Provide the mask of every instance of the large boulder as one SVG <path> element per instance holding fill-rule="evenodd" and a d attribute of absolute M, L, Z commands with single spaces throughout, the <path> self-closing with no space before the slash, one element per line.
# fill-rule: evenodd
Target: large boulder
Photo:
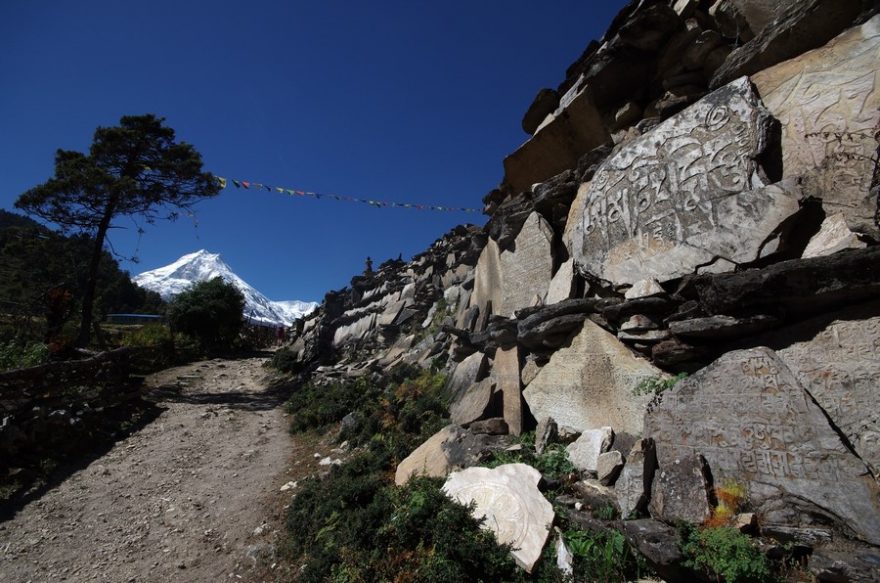
<path fill-rule="evenodd" d="M 752 74 L 825 44 L 854 22 L 862 10 L 862 0 L 785 0 L 776 9 L 776 17 L 770 25 L 765 25 L 757 36 L 741 47 L 733 51 L 715 74 L 711 82 L 712 87 L 718 87 L 740 76 Z"/>
<path fill-rule="evenodd" d="M 643 359 L 636 357 L 612 335 L 588 319 L 570 345 L 556 351 L 523 393 L 532 414 L 536 419 L 551 417 L 561 426 L 565 426 L 581 431 L 608 425 L 619 431 L 641 435 L 643 426 L 643 414 L 651 397 L 634 395 L 633 391 L 643 380 L 663 376 L 662 372 Z"/>
<path fill-rule="evenodd" d="M 500 255 L 500 251 L 496 242 L 490 238 L 481 253 L 477 262 L 474 273 L 474 287 L 470 299 L 470 305 L 478 307 L 480 315 L 480 320 L 484 325 L 487 321 L 487 314 L 497 310 L 502 304 L 501 298 L 502 288 Z"/>
<path fill-rule="evenodd" d="M 517 310 L 543 302 L 549 288 L 552 277 L 553 261 L 552 251 L 553 229 L 538 213 L 533 212 L 525 222 L 515 240 L 514 248 L 500 253 L 501 281 L 501 304 L 495 309 L 495 313 L 509 317 Z"/>
<path fill-rule="evenodd" d="M 834 425 L 846 436 L 855 452 L 872 468 L 875 476 L 880 476 L 880 413 L 877 406 L 879 396 L 880 362 L 877 351 L 880 346 L 880 303 L 872 303 L 833 314 L 817 317 L 781 330 L 762 339 L 772 346 L 780 346 L 777 353 L 821 407 Z"/>
<path fill-rule="evenodd" d="M 553 507 L 537 488 L 542 476 L 536 469 L 524 464 L 506 464 L 493 469 L 475 467 L 451 474 L 442 489 L 450 498 L 464 505 L 474 504 L 473 514 L 476 519 L 485 519 L 482 526 L 492 531 L 499 543 L 511 545 L 511 554 L 518 565 L 530 573 L 541 554 L 554 518 Z"/>
<path fill-rule="evenodd" d="M 645 431 L 656 440 L 658 461 L 661 468 L 671 468 L 676 461 L 700 454 L 707 460 L 715 482 L 736 481 L 747 485 L 751 507 L 769 523 L 780 519 L 798 526 L 833 521 L 840 527 L 872 544 L 880 544 L 880 489 L 863 461 L 853 453 L 822 410 L 779 356 L 770 349 L 762 348 L 730 352 L 665 393 L 661 404 L 646 416 Z"/>
<path fill-rule="evenodd" d="M 453 468 L 449 453 L 449 445 L 464 436 L 465 432 L 459 425 L 449 425 L 441 430 L 422 444 L 398 465 L 395 476 L 395 484 L 400 485 L 406 484 L 412 476 L 421 475 L 432 477 L 446 477 Z"/>
<path fill-rule="evenodd" d="M 565 170 L 575 167 L 581 155 L 610 140 L 610 136 L 594 103 L 591 91 L 587 88 L 582 90 L 565 106 L 540 127 L 532 138 L 504 159 L 505 181 L 513 193 L 517 193 L 530 190 L 533 184 L 542 182 Z"/>
<path fill-rule="evenodd" d="M 742 78 L 716 91 L 644 135 L 628 143 L 607 160 L 594 175 L 586 194 L 575 199 L 580 204 L 572 237 L 572 253 L 581 271 L 589 272 L 615 284 L 631 284 L 649 277 L 662 281 L 686 275 L 720 257 L 736 263 L 751 262 L 760 256 L 766 240 L 783 221 L 799 210 L 800 189 L 794 181 L 767 186 L 757 163 L 769 140 L 770 117 L 747 78 Z"/>
<path fill-rule="evenodd" d="M 870 193 L 871 180 L 877 163 L 878 144 L 876 130 L 880 121 L 880 77 L 877 73 L 877 64 L 880 60 L 880 16 L 875 16 L 865 24 L 847 31 L 824 46 L 756 74 L 752 78 L 767 108 L 782 123 L 782 159 L 784 176 L 808 176 L 808 193 L 822 198 L 823 207 L 828 214 L 842 213 L 851 229 L 876 236 L 879 232 L 876 224 L 877 200 Z"/>

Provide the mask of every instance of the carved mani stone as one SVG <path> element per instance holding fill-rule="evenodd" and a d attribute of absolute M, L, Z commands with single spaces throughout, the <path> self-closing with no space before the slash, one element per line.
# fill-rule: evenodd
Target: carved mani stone
<path fill-rule="evenodd" d="M 530 466 L 520 463 L 503 465 L 493 469 L 475 467 L 451 474 L 442 489 L 450 498 L 464 505 L 475 504 L 473 514 L 476 519 L 486 518 L 482 526 L 493 531 L 499 543 L 512 545 L 511 554 L 518 565 L 530 573 L 540 557 L 554 517 L 552 506 L 537 488 L 542 475 Z"/>
<path fill-rule="evenodd" d="M 665 393 L 660 406 L 646 416 L 645 431 L 656 439 L 658 460 L 660 468 L 671 468 L 676 461 L 700 454 L 706 459 L 716 483 L 730 479 L 748 484 L 750 503 L 759 514 L 777 504 L 803 509 L 804 517 L 819 515 L 834 519 L 844 528 L 874 545 L 880 543 L 880 491 L 865 464 L 847 448 L 822 411 L 779 356 L 770 349 L 762 347 L 728 353 Z"/>
<path fill-rule="evenodd" d="M 492 374 L 497 380 L 497 389 L 501 391 L 503 396 L 503 416 L 511 435 L 518 435 L 522 434 L 523 424 L 522 391 L 520 378 L 519 349 L 515 346 L 509 349 L 497 349 Z"/>
<path fill-rule="evenodd" d="M 636 357 L 612 335 L 587 319 L 581 330 L 569 346 L 556 351 L 523 393 L 534 418 L 552 417 L 561 426 L 567 426 L 579 431 L 608 425 L 619 431 L 641 435 L 644 411 L 651 397 L 647 395 L 635 396 L 632 391 L 645 379 L 662 376 L 662 372 L 643 359 Z"/>
<path fill-rule="evenodd" d="M 546 296 L 552 276 L 552 247 L 553 229 L 537 212 L 533 212 L 526 220 L 515 240 L 515 249 L 508 251 L 503 251 L 500 255 L 501 277 L 501 303 L 497 305 L 496 313 L 508 317 L 513 315 L 516 310 L 535 305 L 536 295 L 542 299 Z"/>
<path fill-rule="evenodd" d="M 880 58 L 880 14 L 861 26 L 846 31 L 825 46 L 755 74 L 752 79 L 769 111 L 780 120 L 782 127 L 783 172 L 785 176 L 806 176 L 812 179 L 816 195 L 822 197 L 824 210 L 829 214 L 843 212 L 849 226 L 855 231 L 877 235 L 878 231 L 874 218 L 878 201 L 868 193 L 877 162 L 877 147 L 876 129 L 880 120 L 880 74 L 877 69 Z"/>
<path fill-rule="evenodd" d="M 804 339 L 779 350 L 778 354 L 839 429 L 846 435 L 855 451 L 873 470 L 875 477 L 880 477 L 880 388 L 878 381 L 880 377 L 880 315 L 880 304 L 876 303 L 850 309 L 839 314 L 832 320 L 833 316 L 824 316 L 779 331 L 773 338 L 777 339 L 794 338 Z"/>
<path fill-rule="evenodd" d="M 625 146 L 604 162 L 592 179 L 586 196 L 577 196 L 576 226 L 572 235 L 572 253 L 579 267 L 615 284 L 631 284 L 649 277 L 662 281 L 692 273 L 697 266 L 721 257 L 736 263 L 756 260 L 765 240 L 781 222 L 799 209 L 800 192 L 793 181 L 767 187 L 758 173 L 757 159 L 765 149 L 771 119 L 746 77 L 719 89 Z"/>

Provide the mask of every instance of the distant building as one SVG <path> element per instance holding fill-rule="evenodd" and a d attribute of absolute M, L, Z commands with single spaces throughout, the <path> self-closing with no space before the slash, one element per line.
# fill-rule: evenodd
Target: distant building
<path fill-rule="evenodd" d="M 105 322 L 111 324 L 143 324 L 164 322 L 164 315 L 146 314 L 108 314 L 106 317 Z"/>

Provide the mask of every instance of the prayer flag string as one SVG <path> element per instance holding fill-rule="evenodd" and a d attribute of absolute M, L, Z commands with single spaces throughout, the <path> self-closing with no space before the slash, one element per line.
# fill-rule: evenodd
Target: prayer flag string
<path fill-rule="evenodd" d="M 292 196 L 306 197 L 321 200 L 330 199 L 342 202 L 350 202 L 367 204 L 376 208 L 401 208 L 428 211 L 478 213 L 482 212 L 482 209 L 409 203 L 391 202 L 382 200 L 364 199 L 348 196 L 332 194 L 325 194 L 283 187 L 274 187 L 260 183 L 242 180 L 230 179 L 216 176 L 220 189 L 226 189 L 230 181 L 236 189 L 257 190 L 264 190 Z"/>

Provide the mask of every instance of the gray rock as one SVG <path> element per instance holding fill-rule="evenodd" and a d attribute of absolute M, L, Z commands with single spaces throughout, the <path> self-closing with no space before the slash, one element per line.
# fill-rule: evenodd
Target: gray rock
<path fill-rule="evenodd" d="M 644 411 L 651 397 L 633 395 L 632 390 L 644 379 L 662 376 L 662 372 L 647 361 L 636 357 L 612 335 L 590 321 L 586 321 L 569 346 L 556 351 L 523 393 L 532 413 L 536 418 L 551 417 L 558 423 L 579 431 L 609 425 L 617 430 L 641 435 Z"/>
<path fill-rule="evenodd" d="M 880 344 L 880 305 L 875 302 L 837 313 L 812 319 L 784 329 L 761 340 L 772 345 L 788 345 L 777 352 L 779 356 L 839 429 L 844 433 L 855 451 L 871 468 L 875 476 L 880 476 L 880 414 L 877 407 L 877 380 L 880 376 L 880 361 L 877 357 L 877 348 Z"/>
<path fill-rule="evenodd" d="M 459 425 L 449 425 L 441 430 L 421 445 L 398 465 L 395 476 L 395 484 L 404 485 L 413 475 L 423 475 L 431 477 L 445 477 L 453 468 L 448 451 L 444 446 L 462 437 L 465 432 Z"/>
<path fill-rule="evenodd" d="M 475 270 L 474 287 L 470 300 L 470 304 L 479 308 L 479 323 L 475 325 L 475 331 L 483 330 L 493 309 L 497 310 L 502 304 L 502 285 L 501 274 L 500 251 L 496 242 L 490 238 L 480 254 Z"/>
<path fill-rule="evenodd" d="M 782 124 L 782 159 L 784 176 L 805 176 L 808 193 L 822 199 L 823 209 L 830 215 L 842 212 L 850 229 L 877 237 L 880 231 L 874 221 L 877 204 L 876 197 L 870 195 L 871 178 L 877 165 L 876 154 L 878 146 L 875 130 L 880 122 L 880 78 L 876 75 L 877 61 L 880 56 L 880 15 L 842 34 L 823 47 L 754 75 L 752 79 L 768 109 Z M 833 11 L 860 3 L 854 0 L 827 0 L 818 3 Z M 817 0 L 803 1 L 810 6 L 817 4 Z"/>
<path fill-rule="evenodd" d="M 875 548 L 862 548 L 858 549 L 825 547 L 820 547 L 812 553 L 809 564 L 810 571 L 820 582 L 875 583 L 880 579 L 880 551 Z"/>
<path fill-rule="evenodd" d="M 848 449 L 826 417 L 782 359 L 767 347 L 727 353 L 709 366 L 677 384 L 664 394 L 662 403 L 646 416 L 646 432 L 656 438 L 660 467 L 669 468 L 675 461 L 699 453 L 708 461 L 715 481 L 736 480 L 748 485 L 750 505 L 760 514 L 768 514 L 774 505 L 780 505 L 803 516 L 808 521 L 815 517 L 836 521 L 840 527 L 873 544 L 880 542 L 879 488 L 865 464 Z"/>
<path fill-rule="evenodd" d="M 613 486 L 624 466 L 624 458 L 620 451 L 609 451 L 601 454 L 598 458 L 596 468 L 597 478 L 602 486 Z"/>
<path fill-rule="evenodd" d="M 587 479 L 576 482 L 572 487 L 577 496 L 588 510 L 597 510 L 609 507 L 614 508 L 615 512 L 619 510 L 616 492 L 612 489 L 602 484 L 597 480 Z"/>
<path fill-rule="evenodd" d="M 554 518 L 554 513 L 551 505 L 537 488 L 542 476 L 537 470 L 524 464 L 506 464 L 493 469 L 475 467 L 451 474 L 443 486 L 443 491 L 452 499 L 464 505 L 474 504 L 473 517 L 484 520 L 483 528 L 491 529 L 499 543 L 511 545 L 511 554 L 519 566 L 530 573 L 541 554 Z"/>
<path fill-rule="evenodd" d="M 512 349 L 497 349 L 492 374 L 497 383 L 497 390 L 501 391 L 503 400 L 503 417 L 512 435 L 521 435 L 523 427 L 522 391 L 520 377 L 519 350 L 515 345 Z"/>
<path fill-rule="evenodd" d="M 547 417 L 543 417 L 538 420 L 536 430 L 535 449 L 538 454 L 542 454 L 547 445 L 556 442 L 558 438 L 558 427 L 556 423 L 552 418 Z"/>
<path fill-rule="evenodd" d="M 501 301 L 497 305 L 493 302 L 497 315 L 512 316 L 516 310 L 535 305 L 537 296 L 542 303 L 548 291 L 552 275 L 552 252 L 553 230 L 545 220 L 534 211 L 528 218 L 516 238 L 514 250 L 504 251 L 500 254 L 501 282 Z"/>
<path fill-rule="evenodd" d="M 495 390 L 497 381 L 494 377 L 490 376 L 478 382 L 473 383 L 454 401 L 450 407 L 450 418 L 453 423 L 460 424 L 468 424 L 480 419 L 484 416 L 490 403 L 494 389 Z"/>
<path fill-rule="evenodd" d="M 500 435 L 504 435 L 509 433 L 508 425 L 503 418 L 492 418 L 473 422 L 468 426 L 468 430 L 472 433 L 477 434 Z"/>
<path fill-rule="evenodd" d="M 711 476 L 705 459 L 698 454 L 675 460 L 669 465 L 660 467 L 653 482 L 649 511 L 653 518 L 669 523 L 682 521 L 700 525 L 711 516 L 712 506 L 711 502 L 712 488 Z"/>
<path fill-rule="evenodd" d="M 724 64 L 716 73 L 711 82 L 711 87 L 720 87 L 731 80 L 744 75 L 750 75 L 821 46 L 829 41 L 854 22 L 862 9 L 860 0 L 786 0 L 785 5 L 780 8 L 771 26 L 767 26 L 753 39 L 733 52 Z"/>
<path fill-rule="evenodd" d="M 618 35 L 620 40 L 627 45 L 638 49 L 654 51 L 659 49 L 676 30 L 683 26 L 683 22 L 677 12 L 670 5 L 658 3 L 639 9 L 619 28 Z"/>
<path fill-rule="evenodd" d="M 576 166 L 580 156 L 600 145 L 610 141 L 610 136 L 602 121 L 599 111 L 594 103 L 592 91 L 587 89 L 580 91 L 566 107 L 536 132 L 532 138 L 504 160 L 505 180 L 512 192 L 517 193 L 529 190 L 533 184 L 542 182 L 568 169 Z"/>
<path fill-rule="evenodd" d="M 656 279 L 651 278 L 636 281 L 625 293 L 625 299 L 635 299 L 665 294 L 665 290 L 660 286 Z"/>
<path fill-rule="evenodd" d="M 611 427 L 604 427 L 596 429 L 591 429 L 583 431 L 580 437 L 572 443 L 566 448 L 571 462 L 579 471 L 596 472 L 599 457 L 610 448 L 614 438 L 614 433 Z"/>
<path fill-rule="evenodd" d="M 676 529 L 659 521 L 648 519 L 641 519 L 623 522 L 623 532 L 629 542 L 647 561 L 650 567 L 665 581 L 693 581 L 693 573 L 682 568 L 681 540 Z"/>
<path fill-rule="evenodd" d="M 550 283 L 549 288 L 544 303 L 550 305 L 571 298 L 574 290 L 574 260 L 570 258 L 559 266 Z"/>
<path fill-rule="evenodd" d="M 572 254 L 579 268 L 615 284 L 631 284 L 646 278 L 665 280 L 689 274 L 719 256 L 740 264 L 757 259 L 765 240 L 783 221 L 799 210 L 800 190 L 796 180 L 766 187 L 758 171 L 757 159 L 765 149 L 770 117 L 745 77 L 723 87 L 641 137 L 623 146 L 601 166 L 591 181 L 587 196 L 575 198 L 583 205 L 576 212 L 576 225 L 572 234 Z"/>
<path fill-rule="evenodd" d="M 456 366 L 447 382 L 446 390 L 453 401 L 463 396 L 472 385 L 486 376 L 488 371 L 488 359 L 483 353 L 475 353 L 466 358 Z"/>
<path fill-rule="evenodd" d="M 622 518 L 626 518 L 644 511 L 648 504 L 657 463 L 657 458 L 654 440 L 650 438 L 638 440 L 628 455 L 626 463 L 615 485 L 616 495 Z"/>
<path fill-rule="evenodd" d="M 714 339 L 728 339 L 755 334 L 767 330 L 779 324 L 779 319 L 772 316 L 760 315 L 743 318 L 737 318 L 730 316 L 717 315 L 707 317 L 673 321 L 669 323 L 669 330 L 677 336 L 685 338 Z"/>
<path fill-rule="evenodd" d="M 536 130 L 546 117 L 554 112 L 559 104 L 559 96 L 555 90 L 546 88 L 542 88 L 538 93 L 529 107 L 522 120 L 522 127 L 524 131 L 530 135 L 534 134 Z"/>
<path fill-rule="evenodd" d="M 818 257 L 832 254 L 845 249 L 857 249 L 866 247 L 866 243 L 860 240 L 848 227 L 844 213 L 838 213 L 824 219 L 819 232 L 811 238 L 802 255 L 803 258 Z"/>

